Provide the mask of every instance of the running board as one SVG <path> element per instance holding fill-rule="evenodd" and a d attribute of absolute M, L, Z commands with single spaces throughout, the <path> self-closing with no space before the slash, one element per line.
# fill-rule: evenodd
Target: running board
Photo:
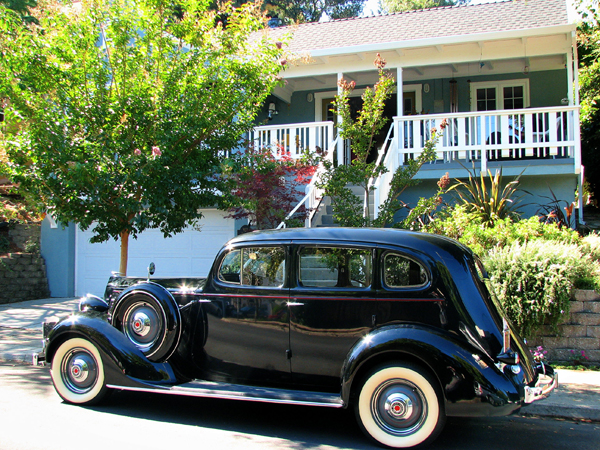
<path fill-rule="evenodd" d="M 187 396 L 213 398 L 239 400 L 286 404 L 341 408 L 345 406 L 341 397 L 337 394 L 258 387 L 196 380 L 184 384 L 172 386 L 160 386 L 134 387 L 114 385 L 106 385 L 109 388 L 132 391 L 158 393 Z"/>

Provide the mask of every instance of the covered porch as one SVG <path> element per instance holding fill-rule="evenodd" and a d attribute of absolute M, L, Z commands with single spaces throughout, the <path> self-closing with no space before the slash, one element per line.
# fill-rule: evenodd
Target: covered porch
<path fill-rule="evenodd" d="M 448 172 L 452 178 L 465 178 L 468 174 L 465 168 L 483 171 L 502 167 L 504 174 L 528 176 L 547 191 L 546 178 L 557 174 L 569 179 L 569 187 L 562 190 L 566 201 L 573 201 L 578 184 L 580 193 L 583 177 L 580 150 L 576 36 L 574 26 L 563 15 L 561 1 L 553 0 L 551 5 L 541 1 L 528 3 L 512 2 L 460 8 L 442 8 L 384 17 L 366 18 L 351 22 L 340 21 L 296 30 L 291 47 L 298 53 L 310 52 L 288 65 L 283 73 L 285 85 L 276 89 L 267 101 L 249 138 L 253 145 L 271 148 L 276 155 L 285 152 L 296 159 L 306 152 L 325 156 L 338 165 L 351 163 L 349 144 L 338 139 L 338 130 L 344 126 L 332 110 L 332 101 L 340 91 L 339 80 L 353 81 L 356 85 L 350 106 L 359 111 L 363 91 L 377 82 L 379 74 L 372 63 L 379 52 L 396 82 L 395 91 L 384 108 L 388 123 L 378 138 L 371 157 L 387 166 L 388 173 L 373 182 L 375 193 L 371 206 L 374 215 L 389 193 L 389 182 L 395 170 L 421 153 L 434 128 L 438 130 L 443 119 L 448 125 L 436 146 L 437 159 L 421 169 L 416 178 L 433 180 Z M 318 171 L 308 188 L 308 208 L 314 208 L 320 197 L 313 187 L 322 172 Z M 334 39 L 340 30 L 351 26 L 356 40 L 339 42 Z M 504 18 L 502 23 L 492 31 L 485 25 L 491 16 Z M 373 26 L 388 27 L 389 34 L 367 34 Z M 453 24 L 438 30 L 434 25 L 443 19 Z M 516 18 L 533 12 L 539 15 L 522 22 Z M 410 33 L 406 32 L 408 24 L 418 26 Z M 430 23 L 428 29 L 421 29 L 423 23 Z"/>
<path fill-rule="evenodd" d="M 454 178 L 466 177 L 465 168 L 473 169 L 477 172 L 484 172 L 502 167 L 505 175 L 518 175 L 526 168 L 526 175 L 573 175 L 582 180 L 580 139 L 579 132 L 579 108 L 575 106 L 558 106 L 545 108 L 530 108 L 479 112 L 397 116 L 392 120 L 383 143 L 378 149 L 378 159 L 389 171 L 373 182 L 375 194 L 370 207 L 374 215 L 390 193 L 389 188 L 392 177 L 397 168 L 410 159 L 418 158 L 434 129 L 441 133 L 436 146 L 437 159 L 423 167 L 416 177 L 424 179 L 438 179 L 447 172 Z M 338 139 L 333 121 L 257 126 L 250 135 L 250 140 L 254 146 L 271 148 L 276 157 L 285 153 L 297 159 L 307 152 L 329 158 L 335 165 L 350 164 L 349 144 Z M 321 167 L 307 187 L 307 195 L 302 202 L 311 212 L 317 208 L 322 196 L 314 186 L 323 171 Z M 441 132 L 442 120 L 447 122 L 446 128 Z M 306 226 L 312 226 L 309 219 Z"/>

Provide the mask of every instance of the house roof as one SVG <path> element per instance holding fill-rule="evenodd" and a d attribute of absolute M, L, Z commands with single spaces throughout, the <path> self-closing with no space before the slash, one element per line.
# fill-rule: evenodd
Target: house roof
<path fill-rule="evenodd" d="M 370 17 L 344 19 L 327 22 L 301 24 L 293 27 L 284 27 L 272 30 L 275 36 L 292 31 L 293 37 L 289 43 L 289 50 L 294 53 L 310 52 L 327 49 L 337 49 L 400 42 L 449 38 L 460 36 L 543 28 L 570 24 L 567 8 L 566 0 L 506 0 L 502 2 L 443 7 Z"/>

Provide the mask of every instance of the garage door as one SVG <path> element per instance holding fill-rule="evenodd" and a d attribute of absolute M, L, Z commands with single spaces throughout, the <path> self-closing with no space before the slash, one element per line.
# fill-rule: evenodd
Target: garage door
<path fill-rule="evenodd" d="M 200 231 L 191 228 L 170 238 L 165 239 L 159 230 L 147 230 L 140 234 L 137 239 L 129 239 L 128 275 L 146 277 L 148 264 L 153 261 L 156 265 L 155 277 L 206 276 L 216 254 L 223 244 L 235 235 L 235 219 L 224 218 L 225 213 L 215 210 L 203 210 L 204 217 L 200 223 Z M 93 235 L 92 231 L 82 231 L 78 229 L 76 233 L 75 295 L 80 296 L 91 293 L 102 297 L 108 279 L 113 271 L 117 272 L 119 268 L 120 243 L 113 240 L 98 244 L 89 243 Z"/>

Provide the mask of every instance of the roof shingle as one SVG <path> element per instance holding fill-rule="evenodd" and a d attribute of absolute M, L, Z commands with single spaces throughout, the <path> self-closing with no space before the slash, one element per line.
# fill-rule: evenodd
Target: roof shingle
<path fill-rule="evenodd" d="M 344 19 L 327 22 L 302 24 L 295 27 L 283 27 L 272 31 L 276 34 L 293 31 L 293 38 L 290 42 L 289 50 L 299 53 L 321 49 L 330 49 L 413 40 L 448 37 L 482 33 L 518 30 L 569 24 L 566 0 L 506 0 L 502 2 L 434 8 L 371 17 Z"/>

